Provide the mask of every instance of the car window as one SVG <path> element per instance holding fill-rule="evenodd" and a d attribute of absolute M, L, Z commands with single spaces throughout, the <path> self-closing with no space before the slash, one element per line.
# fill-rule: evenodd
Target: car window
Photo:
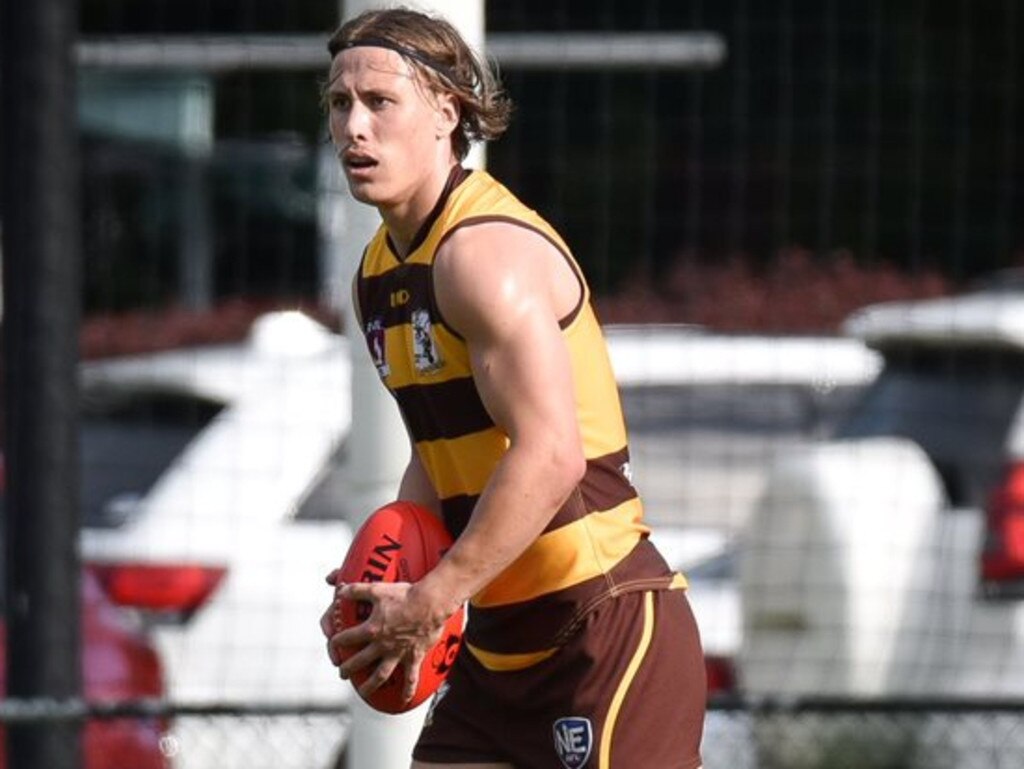
<path fill-rule="evenodd" d="M 739 526 L 760 487 L 760 478 L 774 450 L 782 445 L 817 436 L 829 430 L 859 396 L 862 386 L 846 386 L 823 389 L 808 385 L 735 383 L 708 385 L 638 386 L 622 388 L 621 397 L 630 437 L 632 463 L 649 522 L 682 525 Z M 348 484 L 344 468 L 346 446 L 343 442 L 323 468 L 295 512 L 296 519 L 315 520 L 344 518 L 347 514 Z"/>
<path fill-rule="evenodd" d="M 736 548 L 730 547 L 724 550 L 685 568 L 685 573 L 689 581 L 714 582 L 718 581 L 723 582 L 735 579 L 737 570 L 737 553 Z"/>
<path fill-rule="evenodd" d="M 846 411 L 859 395 L 861 388 L 854 386 L 819 388 L 808 385 L 780 384 L 751 384 L 741 382 L 677 386 L 628 387 L 621 390 L 622 404 L 630 432 L 643 434 L 698 429 L 732 432 L 804 435 L 828 428 Z"/>
<path fill-rule="evenodd" d="M 342 442 L 335 450 L 320 471 L 296 509 L 294 517 L 298 520 L 345 520 L 353 511 L 349 510 L 348 501 L 351 497 L 350 488 L 351 484 L 345 468 L 346 452 L 346 443 Z"/>
<path fill-rule="evenodd" d="M 84 401 L 80 420 L 81 500 L 83 526 L 114 527 L 122 524 L 132 505 L 124 503 L 143 496 L 184 449 L 222 408 L 221 404 L 189 394 L 161 392 L 132 391 L 120 393 L 93 394 Z"/>
<path fill-rule="evenodd" d="M 885 351 L 885 365 L 881 374 L 836 433 L 839 438 L 860 438 L 876 436 L 899 436 L 914 440 L 929 455 L 943 479 L 953 505 L 982 505 L 1002 469 L 1007 435 L 1024 393 L 1024 355 L 1008 350 L 986 350 L 942 347 L 934 349 L 898 348 Z"/>
<path fill-rule="evenodd" d="M 776 453 L 786 447 L 822 437 L 858 398 L 863 386 L 815 387 L 809 384 L 755 383 L 727 383 L 623 388 L 621 396 L 629 434 L 631 465 L 634 481 L 644 501 L 645 519 L 653 525 L 708 527 L 734 532 L 742 528 L 762 489 L 765 472 Z"/>

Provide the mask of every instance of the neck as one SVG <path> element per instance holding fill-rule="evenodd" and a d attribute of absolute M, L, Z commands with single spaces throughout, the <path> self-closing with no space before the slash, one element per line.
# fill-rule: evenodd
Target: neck
<path fill-rule="evenodd" d="M 406 256 L 415 238 L 430 216 L 442 195 L 457 163 L 452 161 L 450 165 L 434 174 L 406 201 L 394 206 L 379 208 L 380 214 L 395 248 L 399 250 L 399 257 Z"/>

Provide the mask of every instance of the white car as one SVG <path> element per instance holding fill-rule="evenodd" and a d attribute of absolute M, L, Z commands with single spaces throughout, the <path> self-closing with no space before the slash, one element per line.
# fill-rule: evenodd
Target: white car
<path fill-rule="evenodd" d="M 691 576 L 690 598 L 698 618 L 712 678 L 727 684 L 741 637 L 738 587 L 734 575 L 735 545 L 763 489 L 766 471 L 773 454 L 787 447 L 808 442 L 838 420 L 878 372 L 881 360 L 859 341 L 832 337 L 781 337 L 708 334 L 690 327 L 620 326 L 605 329 L 629 430 L 632 470 L 645 505 L 645 518 L 653 528 L 652 538 L 672 566 Z"/>
<path fill-rule="evenodd" d="M 165 667 L 168 700 L 191 705 L 323 706 L 348 702 L 352 687 L 338 679 L 328 662 L 317 621 L 331 595 L 323 577 L 343 559 L 351 537 L 332 484 L 351 417 L 349 363 L 346 340 L 296 311 L 259 318 L 246 344 L 181 350 L 88 363 L 83 370 L 83 475 L 87 505 L 81 550 L 116 601 L 144 608 Z M 165 745 L 176 769 L 320 769 L 332 764 L 346 736 L 346 722 L 335 716 L 304 716 L 258 719 L 178 718 Z"/>
<path fill-rule="evenodd" d="M 654 541 L 672 567 L 684 571 L 690 582 L 688 596 L 700 629 L 711 697 L 720 698 L 736 694 L 735 658 L 742 642 L 741 599 L 736 572 L 737 542 L 762 491 L 767 468 L 774 453 L 815 438 L 842 416 L 880 369 L 880 358 L 857 340 L 832 337 L 783 337 L 708 334 L 694 328 L 637 326 L 605 329 L 630 431 L 631 464 Z M 732 712 L 710 711 L 706 720 L 702 749 L 705 765 L 745 769 L 758 767 L 749 721 Z"/>
<path fill-rule="evenodd" d="M 980 291 L 956 297 L 872 306 L 852 315 L 844 329 L 882 354 L 885 367 L 866 395 L 829 440 L 784 450 L 769 471 L 765 492 L 746 528 L 740 558 L 743 622 L 739 669 L 742 688 L 753 696 L 831 695 L 849 697 L 987 698 L 1024 696 L 1024 517 L 1024 293 Z M 977 744 L 961 752 L 954 738 L 921 734 L 893 739 L 892 751 L 907 752 L 928 743 L 967 765 L 994 766 Z M 809 766 L 770 748 L 787 742 L 776 733 L 765 735 L 764 765 Z M 864 727 L 858 739 L 878 745 L 883 736 Z M 937 757 L 923 751 L 924 766 Z"/>
<path fill-rule="evenodd" d="M 144 607 L 166 666 L 169 701 L 194 705 L 341 705 L 351 701 L 351 688 L 329 669 L 316 623 L 329 595 L 322 577 L 341 561 L 350 540 L 342 468 L 351 415 L 350 368 L 346 340 L 298 313 L 276 313 L 259 320 L 246 344 L 172 351 L 87 364 L 83 373 L 86 513 L 82 549 L 119 602 Z M 711 674 L 728 687 L 732 658 L 739 643 L 739 610 L 732 570 L 732 543 L 760 489 L 769 447 L 817 432 L 843 400 L 877 372 L 877 358 L 853 340 L 717 337 L 686 328 L 618 327 L 606 330 L 630 425 L 635 471 L 657 542 L 673 565 L 692 575 L 691 599 L 700 621 Z M 331 765 L 346 741 L 346 724 L 335 717 L 178 718 L 167 744 L 176 768 L 321 769 Z M 735 757 L 732 732 L 720 741 Z"/>

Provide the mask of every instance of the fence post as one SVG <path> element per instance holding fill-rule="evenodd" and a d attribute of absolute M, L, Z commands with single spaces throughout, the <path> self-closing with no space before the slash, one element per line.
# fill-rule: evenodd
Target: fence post
<path fill-rule="evenodd" d="M 6 427 L 5 576 L 7 591 L 7 697 L 70 700 L 81 695 L 79 564 L 78 558 L 77 359 L 80 304 L 77 122 L 72 54 L 77 25 L 76 3 L 72 0 L 0 3 L 3 90 L 0 111 L 2 116 L 3 308 L 3 362 Z M 71 721 L 10 724 L 7 766 L 70 769 L 80 766 L 79 723 Z"/>

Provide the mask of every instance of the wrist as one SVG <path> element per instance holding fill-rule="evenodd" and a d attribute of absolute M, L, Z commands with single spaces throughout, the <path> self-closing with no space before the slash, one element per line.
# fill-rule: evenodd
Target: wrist
<path fill-rule="evenodd" d="M 442 625 L 450 616 L 456 612 L 463 603 L 463 599 L 443 578 L 443 570 L 440 563 L 438 568 L 428 573 L 420 580 L 412 585 L 409 592 L 409 600 L 422 608 L 424 614 L 433 624 Z"/>

